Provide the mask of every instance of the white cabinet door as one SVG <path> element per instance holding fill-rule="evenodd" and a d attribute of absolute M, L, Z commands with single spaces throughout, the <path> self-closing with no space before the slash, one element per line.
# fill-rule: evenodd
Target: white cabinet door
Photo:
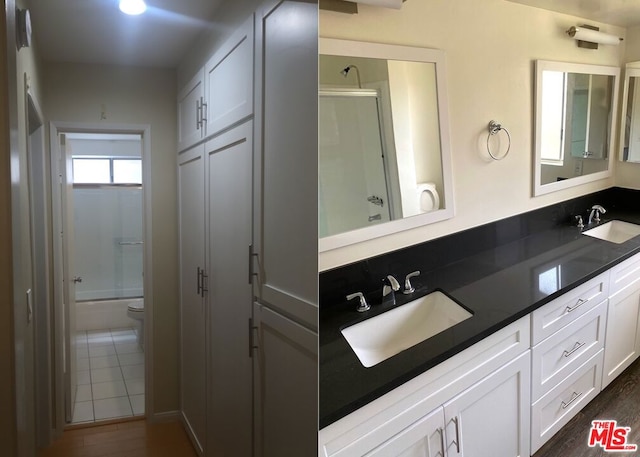
<path fill-rule="evenodd" d="M 640 349 L 640 290 L 636 287 L 630 287 L 622 290 L 610 297 L 608 311 L 602 386 L 603 389 L 638 357 Z"/>
<path fill-rule="evenodd" d="M 185 150 L 205 137 L 204 125 L 202 121 L 202 104 L 204 101 L 204 71 L 202 68 L 182 89 L 178 95 L 177 107 L 178 123 L 177 141 L 179 152 Z"/>
<path fill-rule="evenodd" d="M 528 457 L 530 446 L 530 350 L 474 385 L 444 405 L 446 430 L 447 456 L 482 457 Z"/>
<path fill-rule="evenodd" d="M 205 266 L 204 250 L 205 198 L 204 179 L 205 174 L 204 157 L 204 145 L 200 145 L 179 155 L 178 161 L 180 266 L 180 349 L 181 411 L 189 433 L 199 453 L 203 452 L 206 419 L 205 396 L 206 363 L 205 354 L 205 319 L 204 294 L 202 290 L 202 272 Z"/>
<path fill-rule="evenodd" d="M 317 422 L 318 418 L 317 401 L 317 379 L 318 373 L 317 334 L 269 308 L 256 303 L 254 307 L 254 316 L 256 328 L 255 344 L 257 348 L 254 359 L 256 380 L 255 385 L 256 410 L 255 419 L 256 457 L 312 456 L 317 455 Z"/>
<path fill-rule="evenodd" d="M 400 433 L 366 455 L 366 457 L 385 457 L 389 456 L 406 457 L 445 457 L 444 412 L 442 406 L 437 409 L 408 427 Z"/>
<path fill-rule="evenodd" d="M 205 66 L 206 92 L 206 102 L 203 110 L 207 135 L 210 136 L 250 116 L 253 112 L 254 40 L 254 20 L 252 15 L 225 43 L 211 58 Z"/>
<path fill-rule="evenodd" d="M 252 291 L 249 276 L 249 248 L 252 238 L 252 123 L 248 122 L 233 129 L 206 143 L 207 197 L 208 214 L 207 227 L 207 303 L 209 315 L 208 341 L 207 345 L 209 353 L 207 444 L 207 456 L 219 456 L 250 457 L 252 453 L 252 364 L 249 339 L 252 302 Z"/>
<path fill-rule="evenodd" d="M 262 149 L 256 175 L 261 180 L 257 223 L 261 272 L 257 294 L 261 302 L 275 308 L 312 328 L 317 328 L 318 262 L 318 240 L 317 177 L 318 173 L 317 132 L 318 11 L 316 1 L 298 1 L 279 1 L 275 7 L 262 10 L 258 21 L 256 37 L 263 77 L 263 84 L 257 86 L 261 94 L 261 106 Z"/>

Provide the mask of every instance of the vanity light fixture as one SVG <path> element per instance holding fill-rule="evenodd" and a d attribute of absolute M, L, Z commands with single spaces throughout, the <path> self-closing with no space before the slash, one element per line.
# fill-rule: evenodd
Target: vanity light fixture
<path fill-rule="evenodd" d="M 599 31 L 598 27 L 583 25 L 578 27 L 573 26 L 566 31 L 567 34 L 578 41 L 578 46 L 583 48 L 594 49 L 598 49 L 598 44 L 617 45 L 624 39 L 617 36 Z"/>
<path fill-rule="evenodd" d="M 144 0 L 120 0 L 119 5 L 119 9 L 124 13 L 128 15 L 139 15 L 145 12 L 147 8 L 146 4 L 145 4 Z"/>

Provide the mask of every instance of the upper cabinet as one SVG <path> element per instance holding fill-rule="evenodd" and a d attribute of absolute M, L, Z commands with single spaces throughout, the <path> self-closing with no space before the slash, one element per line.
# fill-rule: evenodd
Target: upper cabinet
<path fill-rule="evenodd" d="M 205 137 L 204 128 L 202 119 L 204 98 L 205 93 L 204 84 L 204 72 L 201 68 L 194 76 L 178 93 L 177 107 L 178 123 L 178 136 L 177 140 L 179 152 L 183 151 L 196 144 Z"/>
<path fill-rule="evenodd" d="M 253 112 L 253 79 L 254 67 L 253 50 L 254 20 L 252 15 L 226 42 L 211 58 L 205 66 L 205 82 L 206 90 L 205 115 L 206 135 L 210 136 L 250 116 Z"/>
<path fill-rule="evenodd" d="M 183 151 L 200 142 L 212 137 L 224 130 L 245 120 L 253 114 L 254 38 L 254 19 L 252 14 L 234 33 L 184 87 L 178 93 L 178 152 Z"/>

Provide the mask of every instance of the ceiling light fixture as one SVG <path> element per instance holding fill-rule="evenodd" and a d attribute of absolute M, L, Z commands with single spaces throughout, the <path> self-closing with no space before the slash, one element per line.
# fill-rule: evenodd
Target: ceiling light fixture
<path fill-rule="evenodd" d="M 147 8 L 146 4 L 145 4 L 144 0 L 120 0 L 119 5 L 120 10 L 124 13 L 130 15 L 139 15 L 145 12 Z"/>

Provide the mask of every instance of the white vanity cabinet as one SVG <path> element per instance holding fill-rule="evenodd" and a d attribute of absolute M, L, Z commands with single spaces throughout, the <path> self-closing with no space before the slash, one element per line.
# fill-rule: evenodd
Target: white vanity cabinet
<path fill-rule="evenodd" d="M 203 121 L 203 106 L 205 94 L 205 90 L 204 69 L 200 69 L 184 87 L 178 92 L 177 105 L 177 116 L 178 120 L 177 137 L 178 152 L 184 151 L 205 138 L 205 127 Z"/>
<path fill-rule="evenodd" d="M 632 363 L 640 354 L 640 253 L 613 267 L 610 271 L 611 279 L 609 305 L 607 319 L 607 325 L 606 344 L 604 358 L 604 370 L 602 384 L 604 388 Z"/>
<path fill-rule="evenodd" d="M 530 325 L 528 316 L 506 327 L 351 414 L 320 430 L 319 456 L 326 457 L 380 456 L 529 456 L 530 352 Z"/>
<path fill-rule="evenodd" d="M 609 271 L 584 283 L 534 311 L 532 315 L 532 369 L 531 384 L 532 388 L 531 423 L 531 453 L 534 453 L 601 391 L 603 349 L 605 344 L 605 326 L 607 310 L 607 297 L 609 289 Z"/>

